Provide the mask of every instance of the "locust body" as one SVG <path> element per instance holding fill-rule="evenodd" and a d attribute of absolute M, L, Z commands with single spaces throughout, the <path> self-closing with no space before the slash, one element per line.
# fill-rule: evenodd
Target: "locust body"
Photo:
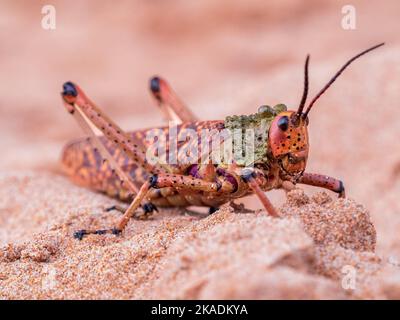
<path fill-rule="evenodd" d="M 308 91 L 308 56 L 305 65 L 305 84 L 302 98 L 297 111 L 288 111 L 285 105 L 280 104 L 273 107 L 261 106 L 256 114 L 245 116 L 230 116 L 223 120 L 209 121 L 199 121 L 180 100 L 163 79 L 155 76 L 150 82 L 150 89 L 168 120 L 177 122 L 177 163 L 162 163 L 159 158 L 170 153 L 171 144 L 155 155 L 156 163 L 149 161 L 147 150 L 151 147 L 151 142 L 146 137 L 151 129 L 125 133 L 92 102 L 86 96 L 78 86 L 70 82 L 65 83 L 62 95 L 65 107 L 76 119 L 87 134 L 87 138 L 71 142 L 63 150 L 62 161 L 65 172 L 77 183 L 131 203 L 118 225 L 114 228 L 102 230 L 80 230 L 74 236 L 80 239 L 87 234 L 120 233 L 141 205 L 145 213 L 160 207 L 177 206 L 184 207 L 193 205 L 216 208 L 225 203 L 255 193 L 264 206 L 269 215 L 280 216 L 263 192 L 273 189 L 289 188 L 298 183 L 306 184 L 325 188 L 344 196 L 344 187 L 341 181 L 325 175 L 315 174 L 305 172 L 309 152 L 308 129 L 308 114 L 316 100 L 321 96 L 347 66 L 358 57 L 382 45 L 381 44 L 364 51 L 349 60 L 317 95 L 303 113 Z M 254 132 L 255 150 L 250 162 L 246 157 L 236 161 L 222 161 L 217 163 L 201 161 L 205 153 L 201 153 L 195 162 L 189 163 L 178 159 L 200 144 L 196 139 L 183 139 L 188 128 L 199 134 L 205 129 L 219 133 L 225 130 L 232 131 L 236 130 L 243 131 L 250 129 Z M 156 129 L 166 137 L 170 134 L 169 127 L 161 127 Z M 206 145 L 213 144 L 216 135 L 211 135 L 206 138 Z M 96 136 L 91 126 L 96 126 L 104 135 Z M 239 144 L 239 149 L 246 145 Z"/>

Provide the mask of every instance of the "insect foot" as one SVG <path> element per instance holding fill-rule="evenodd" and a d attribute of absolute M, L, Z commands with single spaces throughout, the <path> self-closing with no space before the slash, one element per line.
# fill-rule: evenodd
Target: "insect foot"
<path fill-rule="evenodd" d="M 82 240 L 86 235 L 93 234 L 99 235 L 110 234 L 117 235 L 121 234 L 122 230 L 115 228 L 111 228 L 113 229 L 108 229 L 90 230 L 92 231 L 84 230 L 84 229 L 74 232 L 74 235 L 73 235 L 75 239 Z"/>
<path fill-rule="evenodd" d="M 213 214 L 214 213 L 220 209 L 217 207 L 209 207 L 209 215 Z"/>
<path fill-rule="evenodd" d="M 142 206 L 143 212 L 135 215 L 134 217 L 137 219 L 142 220 L 146 220 L 150 218 L 154 212 L 155 211 L 159 212 L 157 208 L 153 203 L 149 202 L 147 203 L 146 203 Z"/>
<path fill-rule="evenodd" d="M 85 235 L 87 234 L 86 230 L 81 230 L 74 232 L 74 235 L 73 235 L 75 239 L 82 240 Z"/>
<path fill-rule="evenodd" d="M 145 203 L 142 207 L 143 210 L 145 214 L 151 213 L 155 211 L 158 212 L 158 209 L 153 203 L 149 202 L 147 203 Z"/>
<path fill-rule="evenodd" d="M 243 213 L 255 213 L 255 210 L 250 209 L 246 208 L 244 204 L 242 203 L 236 203 L 233 201 L 232 201 L 228 204 L 233 208 L 234 212 Z"/>

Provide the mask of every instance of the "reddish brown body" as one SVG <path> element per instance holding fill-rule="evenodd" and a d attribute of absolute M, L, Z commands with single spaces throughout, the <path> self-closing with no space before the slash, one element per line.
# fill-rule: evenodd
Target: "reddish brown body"
<path fill-rule="evenodd" d="M 108 194 L 108 195 L 132 202 L 115 228 L 102 230 L 80 230 L 74 236 L 79 239 L 88 234 L 120 233 L 141 205 L 145 213 L 155 210 L 157 206 L 204 206 L 215 208 L 227 202 L 253 193 L 257 196 L 269 214 L 275 216 L 280 216 L 268 199 L 264 192 L 272 189 L 283 188 L 292 188 L 294 184 L 301 183 L 325 188 L 344 196 L 344 187 L 341 181 L 325 175 L 315 174 L 305 172 L 309 152 L 308 129 L 308 114 L 316 100 L 322 95 L 350 63 L 362 55 L 382 45 L 380 44 L 364 51 L 348 61 L 313 99 L 303 113 L 308 91 L 308 55 L 305 64 L 305 79 L 303 96 L 297 111 L 287 111 L 286 106 L 280 104 L 272 108 L 268 106 L 260 107 L 258 113 L 253 115 L 228 117 L 223 121 L 199 121 L 179 99 L 164 80 L 157 77 L 153 78 L 150 83 L 151 90 L 168 120 L 178 122 L 176 139 L 177 147 L 177 162 L 171 162 L 170 153 L 174 146 L 168 136 L 171 132 L 169 127 L 157 128 L 168 144 L 149 157 L 152 142 L 147 140 L 149 131 L 155 129 L 142 130 L 126 133 L 100 110 L 83 92 L 78 86 L 70 82 L 65 83 L 62 95 L 66 109 L 72 114 L 89 137 L 72 142 L 65 147 L 62 158 L 64 170 L 76 183 Z M 224 131 L 246 133 L 251 130 L 253 134 L 251 141 L 240 137 L 237 145 L 228 140 L 228 144 L 234 149 L 239 147 L 239 154 L 245 154 L 248 146 L 254 142 L 253 157 L 235 158 L 231 161 L 224 155 L 219 162 L 203 161 L 205 153 L 213 153 L 209 149 L 201 150 L 205 142 L 207 146 L 216 142 L 217 148 L 221 146 L 215 135 L 204 137 L 201 132 L 204 128 L 219 133 Z M 183 161 L 194 149 L 200 150 L 191 163 Z M 101 137 L 96 136 L 90 124 L 95 126 L 105 135 Z M 192 131 L 199 139 L 188 139 L 187 131 Z"/>
<path fill-rule="evenodd" d="M 123 201 L 132 201 L 133 194 L 127 188 L 122 185 L 119 176 L 108 162 L 104 161 L 100 153 L 87 139 L 83 138 L 69 143 L 65 147 L 63 151 L 62 158 L 63 170 L 77 184 L 105 193 L 110 196 L 118 198 Z M 172 206 L 187 206 L 194 205 L 199 206 L 216 207 L 230 200 L 233 196 L 225 197 L 220 195 L 213 197 L 206 195 L 202 192 L 188 194 L 186 191 L 168 189 L 156 190 L 152 198 L 152 202 L 157 206 L 163 207 Z M 124 171 L 128 173 L 138 188 L 147 180 L 151 174 L 143 169 L 140 165 L 128 157 L 108 139 L 101 137 L 100 139 L 107 149 Z M 203 129 L 219 130 L 224 128 L 224 121 L 200 121 L 183 124 L 178 126 L 178 140 L 182 140 L 179 134 L 180 131 L 188 128 L 193 129 L 199 132 Z M 147 130 L 139 130 L 131 132 L 127 132 L 132 142 L 145 149 L 150 148 L 150 143 L 145 141 Z M 176 171 L 186 175 L 190 175 L 190 169 L 194 166 L 190 165 L 175 165 Z M 178 150 L 188 149 L 187 143 L 178 144 Z M 160 127 L 159 130 L 163 130 L 168 137 L 168 127 Z"/>

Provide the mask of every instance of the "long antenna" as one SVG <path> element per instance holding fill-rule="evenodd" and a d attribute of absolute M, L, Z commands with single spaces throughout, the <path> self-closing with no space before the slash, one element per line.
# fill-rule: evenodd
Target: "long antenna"
<path fill-rule="evenodd" d="M 304 119 L 307 116 L 311 109 L 314 104 L 318 99 L 332 84 L 347 67 L 355 60 L 365 54 L 375 49 L 384 45 L 386 43 L 381 43 L 379 44 L 374 46 L 358 54 L 346 62 L 340 69 L 331 79 L 312 100 L 307 108 L 306 112 L 303 115 Z"/>
<path fill-rule="evenodd" d="M 310 55 L 307 55 L 305 63 L 304 72 L 304 84 L 303 95 L 300 103 L 298 108 L 297 115 L 298 116 L 300 117 L 304 108 L 304 104 L 305 105 L 308 93 L 308 68 Z"/>

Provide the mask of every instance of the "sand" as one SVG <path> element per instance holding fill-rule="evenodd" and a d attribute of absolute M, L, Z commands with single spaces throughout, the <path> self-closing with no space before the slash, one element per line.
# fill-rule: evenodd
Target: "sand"
<path fill-rule="evenodd" d="M 351 299 L 400 299 L 400 249 L 398 233 L 400 226 L 400 149 L 398 145 L 400 110 L 400 41 L 396 32 L 399 1 L 354 1 L 358 14 L 357 30 L 345 31 L 340 27 L 341 5 L 338 1 L 311 2 L 309 8 L 295 0 L 283 2 L 219 3 L 204 1 L 196 5 L 185 1 L 170 4 L 121 1 L 118 7 L 110 3 L 100 7 L 90 0 L 76 5 L 54 0 L 58 13 L 57 30 L 50 32 L 40 29 L 40 3 L 4 2 L 0 18 L 0 84 L 0 151 L 0 299 Z M 76 229 L 112 226 L 120 217 L 120 212 L 103 210 L 120 202 L 71 183 L 61 172 L 59 160 L 62 146 L 69 140 L 83 135 L 63 108 L 58 94 L 65 80 L 77 81 L 97 103 L 126 130 L 163 124 L 162 119 L 147 92 L 147 79 L 154 73 L 164 75 L 201 119 L 220 119 L 227 115 L 253 113 L 262 104 L 286 103 L 296 108 L 302 91 L 302 65 L 306 54 L 311 52 L 310 75 L 311 97 L 317 92 L 332 74 L 347 58 L 365 48 L 381 41 L 388 42 L 385 47 L 355 63 L 321 99 L 310 116 L 310 155 L 307 170 L 341 178 L 345 182 L 348 199 L 339 199 L 332 193 L 309 187 L 300 187 L 286 195 L 282 190 L 267 193 L 282 215 L 280 219 L 269 218 L 262 209 L 252 213 L 235 212 L 228 204 L 209 217 L 196 208 L 189 210 L 167 209 L 155 214 L 147 221 L 131 220 L 121 236 L 91 236 L 79 242 L 71 236 Z M 261 206 L 253 196 L 242 200 L 246 207 L 257 209 Z"/>
<path fill-rule="evenodd" d="M 394 275 L 398 270 L 387 271 L 394 265 L 375 254 L 376 232 L 367 210 L 353 200 L 332 198 L 325 192 L 318 193 L 310 199 L 301 189 L 291 191 L 286 202 L 280 210 L 284 218 L 271 218 L 263 211 L 247 214 L 234 211 L 228 204 L 212 215 L 190 214 L 185 210 L 169 209 L 156 214 L 148 221 L 132 220 L 121 236 L 90 236 L 80 242 L 72 237 L 74 230 L 90 226 L 101 227 L 109 225 L 118 220 L 120 212 L 105 212 L 104 207 L 116 203 L 106 197 L 72 185 L 64 178 L 51 174 L 27 172 L 19 176 L 12 174 L 1 176 L 1 196 L 15 192 L 14 203 L 30 203 L 23 206 L 6 208 L 2 214 L 6 229 L 16 231 L 9 233 L 9 243 L 0 248 L 0 297 L 4 299 L 214 299 L 316 298 L 379 298 L 398 297 L 391 287 L 398 289 L 400 284 L 397 278 L 386 278 L 384 283 L 379 282 L 383 274 Z M 347 288 L 343 282 L 348 271 L 342 268 L 354 268 L 355 288 Z M 13 214 L 5 219 L 5 210 Z"/>

